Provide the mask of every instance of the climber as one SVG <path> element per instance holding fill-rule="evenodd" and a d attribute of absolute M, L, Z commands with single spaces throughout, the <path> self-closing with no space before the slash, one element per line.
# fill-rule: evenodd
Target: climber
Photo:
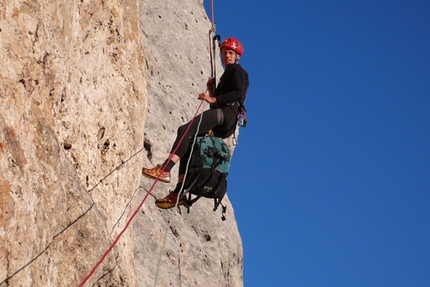
<path fill-rule="evenodd" d="M 243 105 L 249 84 L 248 74 L 238 63 L 244 49 L 240 41 L 234 38 L 226 38 L 220 45 L 221 59 L 225 69 L 215 90 L 214 87 L 214 78 L 209 78 L 207 84 L 207 91 L 198 95 L 198 100 L 204 100 L 210 104 L 210 109 L 203 112 L 195 118 L 195 120 L 179 127 L 177 133 L 177 137 L 172 148 L 169 158 L 165 160 L 163 164 L 159 164 L 153 168 L 143 168 L 141 173 L 145 176 L 151 178 L 158 178 L 161 182 L 170 183 L 171 175 L 170 171 L 176 163 L 180 160 L 178 182 L 174 190 L 165 197 L 156 201 L 156 205 L 160 208 L 167 209 L 175 206 L 185 175 L 187 160 L 190 155 L 190 145 L 196 133 L 199 135 L 207 134 L 211 129 L 215 137 L 226 138 L 230 136 L 234 133 L 236 127 L 237 117 L 239 110 L 239 105 Z M 181 143 L 181 139 L 190 124 L 191 125 L 186 136 Z M 178 205 L 183 205 L 183 198 L 179 199 Z M 200 121 L 199 129 L 197 129 Z M 175 153 L 172 152 L 176 149 Z"/>

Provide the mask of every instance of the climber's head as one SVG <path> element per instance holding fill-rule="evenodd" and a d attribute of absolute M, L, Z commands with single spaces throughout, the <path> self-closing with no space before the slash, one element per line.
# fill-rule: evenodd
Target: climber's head
<path fill-rule="evenodd" d="M 237 63 L 243 53 L 243 46 L 240 41 L 235 38 L 226 38 L 220 45 L 220 46 L 222 61 L 224 65 Z"/>

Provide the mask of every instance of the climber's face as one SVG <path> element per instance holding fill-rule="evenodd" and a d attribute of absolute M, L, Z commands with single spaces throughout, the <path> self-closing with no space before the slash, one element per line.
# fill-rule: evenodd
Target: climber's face
<path fill-rule="evenodd" d="M 240 56 L 233 51 L 234 50 L 224 48 L 221 52 L 222 56 L 222 61 L 224 65 L 232 64 L 237 63 L 238 59 L 239 61 Z"/>

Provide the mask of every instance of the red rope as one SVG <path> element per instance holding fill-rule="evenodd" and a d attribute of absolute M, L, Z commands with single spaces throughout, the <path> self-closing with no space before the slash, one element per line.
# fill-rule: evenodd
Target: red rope
<path fill-rule="evenodd" d="M 90 272 L 78 286 L 81 287 L 86 283 L 95 272 L 98 267 L 112 250 L 131 223 L 134 218 L 137 214 L 152 191 L 159 179 L 160 174 L 155 180 L 151 187 L 143 199 L 138 207 L 127 222 L 123 229 L 118 235 L 114 241 L 101 258 L 96 264 Z M 204 101 L 202 100 L 187 128 L 184 134 L 181 138 L 177 145 L 169 157 L 167 162 L 168 164 L 171 160 L 172 155 L 176 152 L 179 146 L 187 134 L 200 109 Z M 165 167 L 161 170 L 164 171 Z"/>
<path fill-rule="evenodd" d="M 216 68 L 214 62 L 215 52 L 215 48 L 213 45 L 215 38 L 212 38 L 212 34 L 215 34 L 216 29 L 214 21 L 214 13 L 213 0 L 210 0 L 210 8 L 211 20 L 211 29 L 210 29 L 208 34 L 209 40 L 209 52 L 210 56 L 211 72 L 211 77 L 216 78 Z"/>
<path fill-rule="evenodd" d="M 213 0 L 211 0 L 210 3 L 211 20 L 212 26 L 211 28 L 212 32 L 216 33 L 215 32 L 214 16 Z"/>

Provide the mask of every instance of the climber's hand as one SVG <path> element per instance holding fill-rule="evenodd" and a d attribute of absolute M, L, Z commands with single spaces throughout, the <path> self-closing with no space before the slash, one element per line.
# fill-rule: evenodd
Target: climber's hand
<path fill-rule="evenodd" d="M 200 100 L 204 100 L 211 104 L 213 104 L 217 102 L 217 101 L 216 97 L 212 97 L 205 93 L 201 93 L 198 95 L 198 99 Z"/>

